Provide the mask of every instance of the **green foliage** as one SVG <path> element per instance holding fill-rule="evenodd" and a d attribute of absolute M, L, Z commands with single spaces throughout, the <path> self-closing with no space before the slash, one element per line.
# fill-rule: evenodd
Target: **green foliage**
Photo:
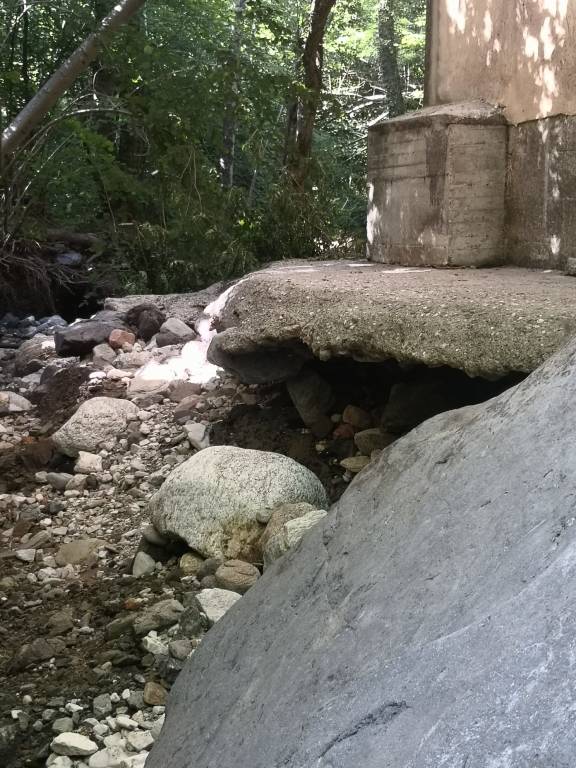
<path fill-rule="evenodd" d="M 283 174 L 287 107 L 299 85 L 298 48 L 309 10 L 308 1 L 248 0 L 238 36 L 232 0 L 160 0 L 148 3 L 141 17 L 120 32 L 84 77 L 75 84 L 51 116 L 56 121 L 25 159 L 26 215 L 13 218 L 17 231 L 38 236 L 49 227 L 102 234 L 109 246 L 93 270 L 96 275 L 112 276 L 125 288 L 146 292 L 194 289 L 276 259 L 327 257 L 338 242 L 362 241 L 365 215 L 366 122 L 382 110 L 376 63 L 377 0 L 338 0 L 325 43 L 325 92 L 317 121 L 313 162 L 306 190 L 292 190 Z M 5 66 L 0 73 L 0 120 L 6 124 L 62 60 L 75 48 L 110 6 L 103 0 L 62 0 L 57 10 L 49 3 L 29 3 L 26 29 L 21 18 L 22 0 L 4 0 L 0 14 Z M 424 0 L 403 0 L 399 4 L 400 56 L 411 104 L 421 99 L 423 72 Z M 220 176 L 224 117 L 232 96 L 235 127 L 234 180 L 232 189 L 223 189 Z M 90 110 L 66 119 L 67 112 Z"/>

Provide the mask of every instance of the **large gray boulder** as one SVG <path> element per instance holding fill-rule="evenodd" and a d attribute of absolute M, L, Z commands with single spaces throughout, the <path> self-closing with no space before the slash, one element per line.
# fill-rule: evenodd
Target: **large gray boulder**
<path fill-rule="evenodd" d="M 115 438 L 125 430 L 129 421 L 137 419 L 138 407 L 133 403 L 126 400 L 104 397 L 96 397 L 82 403 L 74 415 L 52 436 L 52 440 L 57 449 L 62 453 L 74 457 L 78 456 L 80 451 L 95 453 L 103 442 Z"/>
<path fill-rule="evenodd" d="M 112 331 L 118 329 L 126 329 L 123 314 L 105 310 L 95 314 L 92 318 L 75 322 L 74 324 L 57 330 L 54 335 L 56 353 L 62 357 L 84 355 L 90 353 L 98 345 L 107 341 Z"/>
<path fill-rule="evenodd" d="M 438 415 L 389 447 L 351 485 L 335 509 L 290 552 L 276 562 L 211 631 L 180 676 L 170 697 L 166 723 L 146 765 L 151 768 L 198 768 L 239 765 L 255 768 L 385 768 L 559 768 L 573 765 L 576 748 L 574 721 L 574 649 L 576 641 L 576 470 L 576 344 L 572 343 L 516 388 L 483 405 Z"/>
<path fill-rule="evenodd" d="M 151 501 L 150 508 L 153 524 L 161 534 L 178 537 L 186 541 L 190 547 L 206 557 L 232 558 L 249 555 L 263 529 L 256 516 L 264 508 L 272 508 L 284 503 L 308 502 L 318 507 L 327 505 L 326 493 L 319 479 L 309 470 L 292 459 L 278 454 L 229 446 L 219 446 L 204 449 L 177 467 L 169 476 Z"/>

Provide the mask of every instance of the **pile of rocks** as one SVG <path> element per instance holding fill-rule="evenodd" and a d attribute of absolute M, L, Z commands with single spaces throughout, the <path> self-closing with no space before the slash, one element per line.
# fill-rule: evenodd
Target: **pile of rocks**
<path fill-rule="evenodd" d="M 174 363 L 195 334 L 185 323 L 146 305 L 119 312 L 108 312 L 72 325 L 56 324 L 7 349 L 0 363 L 0 468 L 6 469 L 0 481 L 0 599 L 6 619 L 1 628 L 0 672 L 9 678 L 0 695 L 0 760 L 12 768 L 36 759 L 56 768 L 102 768 L 141 765 L 161 726 L 166 695 L 184 665 L 211 627 L 258 581 L 264 568 L 301 539 L 307 529 L 325 515 L 330 501 L 321 483 L 308 469 L 283 455 L 211 445 L 211 429 L 236 408 L 254 407 L 279 393 L 240 383 L 223 372 L 205 383 L 192 382 L 186 365 L 172 365 L 173 378 L 153 378 L 166 361 Z"/>
<path fill-rule="evenodd" d="M 339 456 L 339 464 L 345 470 L 344 479 L 347 482 L 381 454 L 382 449 L 391 444 L 405 430 L 406 424 L 391 425 L 392 429 L 387 429 L 390 420 L 387 415 L 394 406 L 393 401 L 388 403 L 384 408 L 380 407 L 370 411 L 351 403 L 347 404 L 340 413 L 335 410 L 336 398 L 332 386 L 316 370 L 308 369 L 287 381 L 287 389 L 291 399 L 303 422 L 320 440 L 318 447 L 319 452 L 331 451 Z"/>
<path fill-rule="evenodd" d="M 39 719 L 32 724 L 32 728 L 39 731 L 49 725 L 52 735 L 46 765 L 52 768 L 141 768 L 164 722 L 164 704 L 155 704 L 157 700 L 165 701 L 166 691 L 159 686 L 149 682 L 141 692 L 128 689 L 97 695 L 87 707 L 76 699 L 65 703 L 63 697 L 55 697 L 49 700 Z M 25 703 L 25 709 L 12 711 L 12 715 L 20 723 L 29 716 L 27 711 L 33 703 L 32 697 L 28 697 Z"/>
<path fill-rule="evenodd" d="M 38 334 L 45 335 L 52 335 L 58 328 L 67 328 L 67 323 L 63 318 L 58 315 L 49 316 L 37 319 L 32 315 L 21 318 L 9 312 L 0 317 L 0 361 L 6 354 L 6 350 L 19 348 L 24 341 L 30 339 Z"/>

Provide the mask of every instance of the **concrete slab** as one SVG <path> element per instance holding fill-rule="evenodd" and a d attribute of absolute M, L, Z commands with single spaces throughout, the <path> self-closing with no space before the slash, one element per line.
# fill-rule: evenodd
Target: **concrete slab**
<path fill-rule="evenodd" d="M 477 376 L 496 377 L 512 372 L 531 372 L 576 333 L 576 279 L 554 272 L 510 267 L 478 270 L 405 268 L 359 261 L 291 262 L 250 274 L 233 289 L 220 318 L 222 331 L 211 344 L 211 358 L 241 363 L 256 354 L 278 349 L 291 356 L 309 351 L 322 360 L 343 354 L 361 361 L 382 361 L 388 359 L 434 366 L 447 365 Z"/>

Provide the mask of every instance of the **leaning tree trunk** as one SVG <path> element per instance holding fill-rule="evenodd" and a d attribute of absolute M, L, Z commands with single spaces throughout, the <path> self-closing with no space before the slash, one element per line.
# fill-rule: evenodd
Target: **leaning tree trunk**
<path fill-rule="evenodd" d="M 2 155 L 11 154 L 23 143 L 30 133 L 97 55 L 100 48 L 115 31 L 132 17 L 144 4 L 146 0 L 120 0 L 107 17 L 103 19 L 98 29 L 87 38 L 47 81 L 2 133 L 1 148 Z"/>
<path fill-rule="evenodd" d="M 389 117 L 394 117 L 404 113 L 406 109 L 403 91 L 403 83 L 398 64 L 398 49 L 396 36 L 394 0 L 380 0 L 378 19 L 378 48 L 380 77 L 387 101 Z"/>
<path fill-rule="evenodd" d="M 302 55 L 303 82 L 305 90 L 299 102 L 295 146 L 288 163 L 288 172 L 297 187 L 302 187 L 308 175 L 312 148 L 315 120 L 321 96 L 322 86 L 323 49 L 324 37 L 330 13 L 335 4 L 336 0 L 313 0 L 311 13 L 309 30 Z"/>

